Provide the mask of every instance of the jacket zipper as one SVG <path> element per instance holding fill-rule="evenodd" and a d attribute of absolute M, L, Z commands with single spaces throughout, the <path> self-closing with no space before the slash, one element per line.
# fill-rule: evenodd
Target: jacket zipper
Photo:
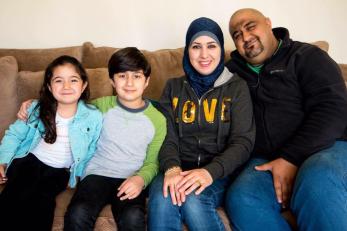
<path fill-rule="evenodd" d="M 265 117 L 265 103 L 261 102 L 262 108 L 261 107 L 262 113 L 262 121 L 264 128 L 266 139 L 266 145 L 269 145 L 271 149 L 272 147 L 272 145 L 270 141 L 270 138 L 267 125 Z M 258 81 L 257 85 L 256 98 L 258 98 L 258 90 L 260 86 L 261 88 L 261 81 L 260 74 L 258 74 Z"/>
<path fill-rule="evenodd" d="M 200 129 L 201 122 L 200 117 L 200 111 L 201 101 L 205 95 L 212 91 L 213 89 L 214 88 L 210 89 L 201 96 L 201 98 L 198 97 L 193 88 L 189 85 L 189 86 L 193 93 L 196 97 L 198 100 L 198 108 L 197 112 L 198 120 L 198 128 Z M 200 167 L 201 157 L 201 153 L 199 153 L 198 156 L 198 161 L 197 166 Z M 201 142 L 199 136 L 198 138 L 198 145 L 199 149 L 200 147 Z M 185 83 L 187 83 L 186 80 Z"/>

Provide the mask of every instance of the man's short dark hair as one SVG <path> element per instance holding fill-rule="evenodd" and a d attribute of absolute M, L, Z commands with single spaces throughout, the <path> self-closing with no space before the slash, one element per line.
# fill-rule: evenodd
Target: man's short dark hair
<path fill-rule="evenodd" d="M 149 63 L 145 57 L 142 52 L 135 47 L 128 47 L 121 49 L 114 53 L 109 60 L 108 67 L 109 76 L 112 80 L 115 74 L 122 72 L 131 71 L 138 71 L 142 70 L 147 79 L 150 75 L 151 71 L 151 67 Z"/>

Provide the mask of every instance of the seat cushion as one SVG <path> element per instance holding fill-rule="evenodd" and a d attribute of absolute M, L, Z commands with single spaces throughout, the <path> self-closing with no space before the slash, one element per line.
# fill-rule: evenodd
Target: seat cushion
<path fill-rule="evenodd" d="M 14 122 L 16 118 L 16 114 L 18 109 L 16 84 L 17 80 L 18 70 L 17 62 L 15 58 L 11 56 L 0 57 L 0 84 L 1 88 L 0 95 L 0 140 L 4 134 L 6 129 L 8 128 L 10 124 Z"/>

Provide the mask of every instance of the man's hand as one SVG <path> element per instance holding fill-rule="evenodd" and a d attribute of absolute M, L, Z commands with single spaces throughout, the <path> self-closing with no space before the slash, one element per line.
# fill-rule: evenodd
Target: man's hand
<path fill-rule="evenodd" d="M 178 191 L 177 185 L 183 178 L 184 177 L 179 174 L 182 172 L 181 168 L 177 167 L 170 169 L 165 173 L 163 185 L 163 194 L 166 199 L 168 196 L 168 188 L 169 190 L 172 202 L 175 205 L 181 206 L 182 204 L 185 200 L 185 194 Z"/>
<path fill-rule="evenodd" d="M 180 181 L 178 185 L 177 185 L 179 192 L 183 193 L 186 195 L 188 195 L 196 189 L 195 194 L 198 195 L 207 187 L 213 183 L 213 181 L 212 177 L 209 172 L 205 169 L 201 168 L 202 169 L 195 169 L 187 171 L 181 172 L 181 176 L 185 177 Z"/>
<path fill-rule="evenodd" d="M 0 164 L 0 184 L 4 184 L 7 180 L 7 178 L 5 174 L 6 166 L 6 164 Z"/>
<path fill-rule="evenodd" d="M 31 104 L 33 100 L 31 99 L 24 101 L 21 105 L 19 110 L 17 114 L 17 119 L 24 121 L 27 121 L 28 117 L 28 113 L 27 111 L 31 105 Z"/>
<path fill-rule="evenodd" d="M 120 186 L 118 189 L 117 197 L 120 197 L 120 200 L 130 199 L 129 200 L 136 198 L 141 192 L 144 186 L 144 181 L 142 177 L 140 176 L 132 176 L 128 178 L 127 178 Z"/>
<path fill-rule="evenodd" d="M 256 166 L 255 169 L 259 171 L 271 171 L 273 176 L 273 181 L 276 194 L 278 203 L 281 203 L 283 208 L 285 208 L 288 206 L 290 199 L 295 178 L 297 171 L 297 166 L 296 166 L 282 158 L 277 159 L 259 166 Z"/>

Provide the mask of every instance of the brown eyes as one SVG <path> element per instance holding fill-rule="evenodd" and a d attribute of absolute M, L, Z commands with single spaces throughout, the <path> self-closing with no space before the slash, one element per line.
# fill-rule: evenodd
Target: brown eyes
<path fill-rule="evenodd" d="M 55 79 L 51 82 L 54 83 L 62 83 L 63 81 L 63 79 Z M 81 82 L 80 81 L 80 79 L 70 79 L 69 81 L 73 83 Z"/>
<path fill-rule="evenodd" d="M 248 31 L 249 31 L 254 29 L 255 27 L 255 25 L 253 25 L 246 28 Z"/>
<path fill-rule="evenodd" d="M 142 75 L 140 74 L 137 74 L 130 76 L 135 79 L 138 79 L 142 77 Z M 126 75 L 124 74 L 118 74 L 117 77 L 121 79 L 126 78 Z"/>
<path fill-rule="evenodd" d="M 243 28 L 245 29 L 243 30 L 239 32 L 235 32 L 233 36 L 234 41 L 235 40 L 238 40 L 242 34 L 243 33 L 242 31 L 246 31 L 248 32 L 254 30 L 256 27 L 256 25 L 254 24 L 250 25 L 249 25 Z"/>
<path fill-rule="evenodd" d="M 237 40 L 240 36 L 240 34 L 235 34 L 233 37 L 234 40 Z"/>
<path fill-rule="evenodd" d="M 211 44 L 207 45 L 208 50 L 209 49 L 213 49 L 217 47 L 218 46 L 214 44 Z M 194 45 L 190 48 L 195 49 L 200 49 L 203 47 L 200 45 Z"/>

